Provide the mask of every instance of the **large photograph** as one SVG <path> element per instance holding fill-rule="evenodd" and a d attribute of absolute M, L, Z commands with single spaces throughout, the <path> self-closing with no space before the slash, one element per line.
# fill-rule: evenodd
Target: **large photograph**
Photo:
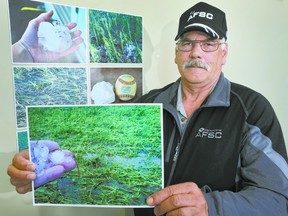
<path fill-rule="evenodd" d="M 29 147 L 32 160 L 37 166 L 36 172 L 37 178 L 34 182 L 33 194 L 35 205 L 74 205 L 110 207 L 146 207 L 145 200 L 150 194 L 163 188 L 162 141 L 162 104 L 116 104 L 114 105 L 70 106 L 39 106 L 27 108 L 28 118 Z M 55 180 L 46 182 L 54 176 L 60 176 Z"/>

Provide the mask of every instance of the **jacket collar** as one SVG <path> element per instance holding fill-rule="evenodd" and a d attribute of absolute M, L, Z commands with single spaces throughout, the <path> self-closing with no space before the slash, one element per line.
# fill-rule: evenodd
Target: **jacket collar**
<path fill-rule="evenodd" d="M 230 104 L 230 94 L 231 86 L 230 81 L 226 78 L 225 77 L 223 73 L 222 72 L 217 83 L 214 89 L 209 96 L 206 101 L 202 106 L 203 107 L 208 107 L 219 106 L 228 107 Z M 177 102 L 177 93 L 180 82 L 180 77 L 178 80 L 167 89 L 161 93 L 155 98 L 154 102 L 157 103 L 162 103 L 164 108 L 168 110 L 172 109 L 173 108 L 175 109 Z"/>
<path fill-rule="evenodd" d="M 223 73 L 222 72 L 217 83 L 213 91 L 212 91 L 205 104 L 203 104 L 203 107 L 207 107 L 218 106 L 226 107 L 230 106 L 230 94 L 231 86 L 230 81 L 226 78 L 225 77 Z"/>

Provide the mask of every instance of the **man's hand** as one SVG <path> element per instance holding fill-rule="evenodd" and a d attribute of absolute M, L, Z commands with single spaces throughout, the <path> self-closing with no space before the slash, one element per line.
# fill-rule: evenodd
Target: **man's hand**
<path fill-rule="evenodd" d="M 17 192 L 23 194 L 28 192 L 32 190 L 32 185 L 31 181 L 36 179 L 36 175 L 34 171 L 36 167 L 29 159 L 29 152 L 28 150 L 24 150 L 14 155 L 16 156 L 13 157 L 12 164 L 8 166 L 7 173 L 11 178 L 10 179 L 11 184 L 15 186 Z"/>
<path fill-rule="evenodd" d="M 170 186 L 149 196 L 146 202 L 150 206 L 155 206 L 154 213 L 158 216 L 167 213 L 167 216 L 181 215 L 185 216 L 189 216 L 193 215 L 198 216 L 208 216 L 208 206 L 206 201 L 202 192 L 195 183 L 191 182 L 186 182 L 188 183 L 183 183 L 175 185 Z"/>

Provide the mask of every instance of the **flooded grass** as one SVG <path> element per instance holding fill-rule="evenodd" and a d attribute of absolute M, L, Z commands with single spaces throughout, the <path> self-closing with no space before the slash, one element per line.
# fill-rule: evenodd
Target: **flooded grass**
<path fill-rule="evenodd" d="M 66 174 L 59 179 L 49 183 L 35 190 L 35 203 L 92 205 L 109 206 L 144 206 L 146 198 L 152 193 L 162 188 L 162 170 L 161 123 L 161 112 L 159 106 L 137 106 L 133 105 L 125 106 L 116 106 L 72 107 L 33 108 L 28 110 L 29 114 L 30 136 L 32 140 L 48 139 L 53 140 L 59 143 L 62 149 L 67 149 L 74 153 L 79 165 L 81 175 L 79 178 L 77 168 Z"/>

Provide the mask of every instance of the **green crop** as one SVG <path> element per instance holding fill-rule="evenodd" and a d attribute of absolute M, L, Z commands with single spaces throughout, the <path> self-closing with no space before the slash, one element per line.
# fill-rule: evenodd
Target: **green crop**
<path fill-rule="evenodd" d="M 91 63 L 142 63 L 142 17 L 128 15 L 109 12 L 94 10 L 89 10 L 89 18 L 90 60 Z"/>

